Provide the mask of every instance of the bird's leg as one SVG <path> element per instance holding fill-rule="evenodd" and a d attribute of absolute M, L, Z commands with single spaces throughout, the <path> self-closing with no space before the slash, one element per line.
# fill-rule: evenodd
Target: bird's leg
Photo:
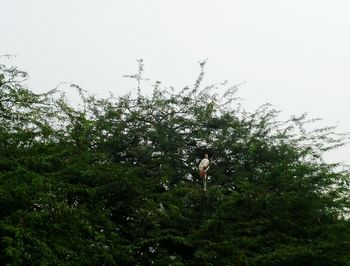
<path fill-rule="evenodd" d="M 203 179 L 203 183 L 204 191 L 206 191 L 206 183 L 207 175 L 205 174 Z"/>

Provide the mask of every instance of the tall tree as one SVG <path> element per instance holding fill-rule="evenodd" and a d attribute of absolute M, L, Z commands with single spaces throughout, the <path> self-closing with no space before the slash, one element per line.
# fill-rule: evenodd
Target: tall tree
<path fill-rule="evenodd" d="M 6 265 L 203 265 L 349 265 L 350 258 L 349 189 L 349 171 L 336 164 L 325 163 L 321 156 L 323 152 L 343 145 L 346 136 L 335 133 L 331 127 L 307 131 L 308 118 L 304 115 L 285 121 L 278 121 L 278 112 L 267 104 L 253 112 L 246 112 L 236 98 L 236 86 L 230 87 L 225 83 L 202 88 L 201 82 L 204 74 L 204 61 L 199 76 L 192 88 L 187 87 L 177 93 L 156 85 L 152 95 L 146 96 L 139 91 L 135 97 L 128 95 L 119 98 L 99 99 L 89 95 L 75 85 L 82 97 L 82 106 L 78 108 L 69 105 L 63 94 L 54 91 L 44 94 L 36 94 L 24 87 L 22 81 L 26 73 L 0 65 L 0 217 L 0 263 Z M 209 174 L 208 191 L 203 191 L 196 165 L 205 151 L 213 162 Z M 217 88 L 226 89 L 223 95 L 216 94 Z"/>

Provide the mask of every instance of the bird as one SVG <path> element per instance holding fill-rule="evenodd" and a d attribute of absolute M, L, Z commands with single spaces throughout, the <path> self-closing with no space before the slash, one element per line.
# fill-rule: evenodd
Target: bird
<path fill-rule="evenodd" d="M 203 177 L 203 182 L 204 190 L 206 190 L 206 184 L 207 176 L 207 172 L 210 167 L 210 162 L 208 158 L 208 154 L 204 154 L 204 158 L 200 161 L 198 168 L 199 170 L 199 174 L 202 179 Z"/>

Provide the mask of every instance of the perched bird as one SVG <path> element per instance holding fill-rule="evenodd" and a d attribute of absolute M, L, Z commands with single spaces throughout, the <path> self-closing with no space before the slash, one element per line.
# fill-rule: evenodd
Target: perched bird
<path fill-rule="evenodd" d="M 207 176 L 207 172 L 210 167 L 210 162 L 208 158 L 208 154 L 205 154 L 203 159 L 200 162 L 199 167 L 198 165 L 199 170 L 199 174 L 202 179 L 203 177 L 204 190 L 206 190 L 206 184 Z"/>

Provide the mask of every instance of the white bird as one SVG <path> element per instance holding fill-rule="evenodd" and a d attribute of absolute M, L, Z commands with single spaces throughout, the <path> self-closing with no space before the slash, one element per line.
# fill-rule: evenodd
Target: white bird
<path fill-rule="evenodd" d="M 199 167 L 198 165 L 199 170 L 199 174 L 203 179 L 204 190 L 206 190 L 206 184 L 207 176 L 207 172 L 210 167 L 210 162 L 208 158 L 208 154 L 205 154 L 203 159 L 200 162 Z"/>

